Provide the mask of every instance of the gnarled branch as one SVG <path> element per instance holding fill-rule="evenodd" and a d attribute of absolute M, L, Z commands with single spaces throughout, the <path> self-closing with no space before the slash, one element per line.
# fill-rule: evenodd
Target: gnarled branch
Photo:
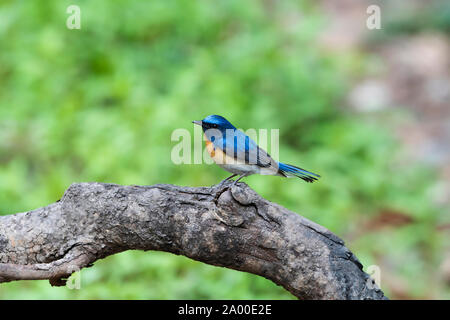
<path fill-rule="evenodd" d="M 131 249 L 164 251 L 181 255 L 210 264 L 248 272 L 265 277 L 280 285 L 297 297 L 303 299 L 385 299 L 383 293 L 362 269 L 362 265 L 338 237 L 323 227 L 262 198 L 246 185 L 242 183 L 232 186 L 228 182 L 221 185 L 195 188 L 169 185 L 137 186 L 125 186 L 97 183 L 80 183 L 71 185 L 60 201 L 45 207 L 28 212 L 0 217 L 0 282 L 31 279 L 49 279 L 52 285 L 63 285 L 67 277 L 76 270 L 89 266 L 97 260 L 116 253 Z"/>

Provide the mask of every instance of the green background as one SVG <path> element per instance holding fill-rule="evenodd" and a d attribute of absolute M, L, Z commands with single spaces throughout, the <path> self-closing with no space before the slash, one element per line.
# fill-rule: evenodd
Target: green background
<path fill-rule="evenodd" d="M 444 213 L 427 200 L 435 179 L 435 170 L 419 163 L 411 163 L 399 157 L 399 145 L 388 126 L 408 115 L 398 113 L 358 114 L 346 108 L 345 95 L 353 78 L 379 70 L 377 57 L 353 51 L 333 53 L 316 44 L 316 38 L 328 21 L 312 1 L 119 1 L 75 1 L 81 7 L 81 30 L 66 29 L 67 9 L 71 1 L 2 1 L 0 5 L 0 214 L 6 215 L 33 209 L 57 201 L 71 183 L 87 181 L 146 185 L 165 183 L 193 186 L 213 185 L 229 175 L 214 165 L 174 164 L 171 160 L 171 133 L 179 127 L 193 132 L 193 121 L 211 114 L 221 114 L 240 128 L 280 129 L 280 160 L 320 173 L 322 180 L 310 185 L 301 180 L 262 176 L 251 176 L 244 180 L 262 196 L 326 227 L 341 237 L 366 267 L 372 264 L 381 265 L 381 287 L 389 297 L 393 293 L 388 282 L 394 278 L 403 280 L 411 297 L 450 298 L 449 289 L 434 276 L 448 238 L 435 230 L 445 219 Z M 23 281 L 0 285 L 1 299 L 271 299 L 295 299 L 284 289 L 261 277 L 207 265 L 168 253 L 130 251 L 106 258 L 81 271 L 81 289 L 52 288 L 47 281 Z M 401 212 L 415 222 L 400 227 L 358 231 L 380 213 L 380 209 Z M 291 26 L 284 18 L 295 12 L 301 12 L 300 24 Z"/>

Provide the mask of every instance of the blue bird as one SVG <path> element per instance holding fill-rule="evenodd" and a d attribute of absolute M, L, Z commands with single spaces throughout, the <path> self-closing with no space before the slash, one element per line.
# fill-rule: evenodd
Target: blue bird
<path fill-rule="evenodd" d="M 271 175 L 286 177 L 297 177 L 309 182 L 313 182 L 321 176 L 316 174 L 295 166 L 275 161 L 268 153 L 257 145 L 253 140 L 240 130 L 236 128 L 227 120 L 223 117 L 218 115 L 211 115 L 200 121 L 193 121 L 193 123 L 201 126 L 203 130 L 206 143 L 206 147 L 209 154 L 216 164 L 234 174 L 220 182 L 222 183 L 238 175 L 240 177 L 234 181 L 233 186 L 241 179 L 252 174 Z"/>

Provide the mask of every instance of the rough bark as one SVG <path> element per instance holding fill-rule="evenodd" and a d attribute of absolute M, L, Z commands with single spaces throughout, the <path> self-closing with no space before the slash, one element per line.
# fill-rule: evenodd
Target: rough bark
<path fill-rule="evenodd" d="M 169 185 L 137 186 L 125 186 L 97 183 L 80 183 L 71 185 L 60 201 L 32 211 L 0 217 L 0 282 L 31 279 L 49 279 L 52 285 L 63 285 L 67 277 L 76 270 L 91 265 L 97 260 L 116 253 L 131 249 L 164 251 L 185 256 L 206 263 L 256 274 L 271 280 L 301 299 L 385 299 L 384 294 L 363 270 L 361 263 L 344 245 L 343 241 L 325 228 L 261 197 L 242 182 L 232 187 L 228 181 L 222 185 L 194 188 Z"/>

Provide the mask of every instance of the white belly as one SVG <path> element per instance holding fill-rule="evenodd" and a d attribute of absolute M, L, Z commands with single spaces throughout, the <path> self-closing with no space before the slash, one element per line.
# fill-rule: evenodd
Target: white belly
<path fill-rule="evenodd" d="M 216 148 L 212 151 L 212 143 L 207 146 L 209 152 L 211 157 L 215 162 L 219 166 L 225 170 L 232 173 L 242 175 L 242 174 L 249 175 L 253 174 L 270 175 L 277 175 L 278 171 L 272 167 L 264 168 L 258 166 L 254 164 L 245 164 L 244 162 L 236 160 L 224 154 L 220 149 Z"/>
<path fill-rule="evenodd" d="M 206 147 L 209 154 L 216 164 L 225 170 L 235 174 L 243 175 L 241 174 L 249 175 L 253 174 L 270 175 L 278 175 L 278 169 L 273 167 L 262 168 L 254 164 L 245 164 L 244 162 L 235 160 L 235 159 L 228 156 L 219 148 L 215 148 L 212 142 L 211 142 L 206 139 Z"/>
<path fill-rule="evenodd" d="M 225 170 L 235 174 L 240 174 L 238 175 L 246 174 L 244 175 L 259 174 L 260 172 L 259 167 L 255 165 L 239 164 L 222 164 L 218 163 L 216 164 Z"/>

